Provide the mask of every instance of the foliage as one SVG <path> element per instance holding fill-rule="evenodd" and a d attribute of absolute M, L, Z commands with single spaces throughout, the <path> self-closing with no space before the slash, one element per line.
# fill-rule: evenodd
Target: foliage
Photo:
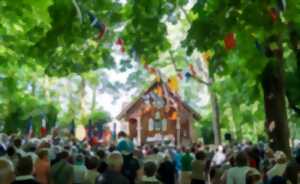
<path fill-rule="evenodd" d="M 90 120 L 91 118 L 92 122 L 95 122 L 103 124 L 108 122 L 111 121 L 112 118 L 110 117 L 109 113 L 106 112 L 102 110 L 98 110 L 93 112 L 92 112 L 90 116 Z"/>

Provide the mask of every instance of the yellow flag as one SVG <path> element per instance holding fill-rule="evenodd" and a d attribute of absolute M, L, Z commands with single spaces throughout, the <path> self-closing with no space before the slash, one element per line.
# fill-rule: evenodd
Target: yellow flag
<path fill-rule="evenodd" d="M 169 78 L 168 82 L 168 86 L 172 92 L 177 92 L 179 89 L 179 85 L 177 76 L 173 76 Z"/>

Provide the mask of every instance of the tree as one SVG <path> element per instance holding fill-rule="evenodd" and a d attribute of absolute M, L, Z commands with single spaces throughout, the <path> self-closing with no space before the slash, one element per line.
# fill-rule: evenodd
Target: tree
<path fill-rule="evenodd" d="M 210 68 L 215 75 L 233 75 L 239 73 L 236 68 L 232 73 L 227 70 L 233 66 L 232 59 L 238 58 L 238 62 L 242 63 L 239 70 L 243 70 L 257 80 L 256 85 L 261 85 L 264 95 L 266 118 L 266 126 L 271 146 L 275 149 L 282 149 L 288 154 L 290 153 L 289 148 L 289 137 L 285 99 L 284 70 L 284 61 L 283 52 L 290 50 L 289 46 L 290 42 L 287 36 L 290 30 L 287 23 L 299 22 L 297 17 L 290 16 L 295 15 L 298 10 L 299 6 L 295 1 L 289 2 L 285 12 L 283 9 L 274 9 L 278 6 L 275 1 L 265 1 L 261 2 L 255 1 L 248 2 L 238 1 L 215 1 L 197 1 L 193 8 L 193 13 L 197 15 L 190 29 L 187 37 L 184 43 L 190 52 L 195 48 L 202 50 L 213 49 L 215 54 L 210 64 Z M 249 16 L 250 14 L 260 16 L 258 20 L 256 16 Z"/>

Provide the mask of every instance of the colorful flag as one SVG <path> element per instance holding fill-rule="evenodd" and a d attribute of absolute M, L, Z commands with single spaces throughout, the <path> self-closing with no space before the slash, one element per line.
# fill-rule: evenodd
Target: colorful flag
<path fill-rule="evenodd" d="M 168 86 L 173 93 L 174 93 L 178 92 L 179 88 L 179 85 L 177 76 L 173 76 L 169 78 L 168 81 Z"/>
<path fill-rule="evenodd" d="M 34 137 L 33 136 L 33 123 L 32 118 L 31 116 L 28 120 L 26 131 L 26 134 L 28 138 Z"/>
<path fill-rule="evenodd" d="M 43 114 L 41 128 L 40 129 L 40 133 L 43 138 L 47 133 L 47 125 L 46 116 L 44 115 Z"/>
<path fill-rule="evenodd" d="M 236 47 L 236 40 L 235 35 L 232 31 L 231 33 L 229 33 L 225 36 L 224 40 L 225 48 L 228 50 L 232 49 Z"/>

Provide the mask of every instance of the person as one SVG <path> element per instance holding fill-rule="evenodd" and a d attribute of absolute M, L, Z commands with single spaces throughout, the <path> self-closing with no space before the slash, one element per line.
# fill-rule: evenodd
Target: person
<path fill-rule="evenodd" d="M 226 184 L 246 184 L 246 177 L 248 172 L 252 171 L 256 173 L 257 173 L 255 169 L 248 166 L 248 164 L 247 155 L 244 153 L 246 152 L 239 152 L 236 157 L 235 159 L 236 163 L 236 166 L 233 167 L 228 170 L 226 174 Z"/>
<path fill-rule="evenodd" d="M 174 164 L 171 160 L 170 156 L 167 154 L 166 154 L 163 161 L 160 165 L 158 169 L 158 179 L 164 184 L 175 184 L 176 169 Z"/>
<path fill-rule="evenodd" d="M 191 180 L 191 184 L 205 184 L 205 157 L 206 157 L 204 152 L 202 151 L 198 151 L 195 156 L 196 156 L 196 161 L 195 159 L 192 163 L 192 171 Z"/>
<path fill-rule="evenodd" d="M 144 164 L 144 174 L 140 183 L 138 184 L 160 184 L 160 182 L 156 177 L 157 167 L 156 163 L 152 162 L 153 161 L 149 161 Z"/>
<path fill-rule="evenodd" d="M 75 159 L 75 162 L 73 166 L 74 174 L 73 180 L 73 184 L 82 184 L 86 174 L 87 170 L 84 164 L 84 156 L 82 154 L 78 154 Z"/>
<path fill-rule="evenodd" d="M 25 151 L 21 148 L 22 144 L 22 140 L 20 138 L 16 138 L 13 140 L 13 144 L 16 150 L 16 153 L 20 156 L 24 156 L 25 155 Z"/>
<path fill-rule="evenodd" d="M 211 162 L 211 166 L 215 166 L 217 167 L 223 164 L 226 159 L 225 151 L 226 150 L 222 148 L 224 147 L 219 146 L 219 147 L 213 157 Z"/>
<path fill-rule="evenodd" d="M 14 167 L 15 168 L 17 164 L 18 158 L 18 156 L 14 147 L 13 146 L 9 146 L 7 149 L 7 159 L 9 159 L 12 163 Z"/>
<path fill-rule="evenodd" d="M 59 153 L 58 158 L 59 161 L 57 162 L 51 167 L 50 172 L 50 184 L 72 184 L 74 175 L 74 171 L 72 166 L 69 162 L 68 164 L 69 157 L 69 153 L 67 151 L 63 150 L 63 151 Z"/>
<path fill-rule="evenodd" d="M 38 158 L 35 164 L 35 175 L 38 182 L 42 184 L 47 184 L 49 183 L 50 167 L 50 163 L 48 159 L 48 150 L 46 149 L 43 149 L 39 150 L 37 154 L 38 154 Z"/>
<path fill-rule="evenodd" d="M 13 182 L 15 177 L 14 172 L 14 168 L 13 164 L 9 161 L 5 159 L 0 159 L 0 184 L 11 184 L 11 182 Z"/>
<path fill-rule="evenodd" d="M 149 161 L 150 163 L 150 161 L 155 163 L 157 166 L 157 168 L 162 161 L 163 160 L 163 156 L 159 153 L 159 149 L 157 147 L 153 147 L 149 155 L 146 156 L 144 160 L 145 162 Z"/>
<path fill-rule="evenodd" d="M 267 173 L 268 178 L 269 180 L 273 178 L 271 177 L 278 176 L 283 176 L 284 173 L 286 169 L 287 165 L 287 158 L 284 152 L 280 151 L 276 151 L 274 155 L 276 163 Z"/>
<path fill-rule="evenodd" d="M 16 169 L 16 175 L 17 175 L 15 179 L 11 184 L 40 184 L 33 176 L 33 167 L 34 167 L 32 158 L 30 157 L 32 156 L 24 156 L 19 158 Z"/>
<path fill-rule="evenodd" d="M 192 164 L 193 158 L 191 154 L 189 149 L 185 149 L 185 153 L 183 155 L 181 159 L 182 170 L 181 175 L 181 184 L 189 184 L 191 179 Z"/>
<path fill-rule="evenodd" d="M 123 159 L 122 155 L 118 152 L 113 152 L 108 156 L 107 161 L 108 167 L 106 171 L 96 179 L 96 184 L 129 184 L 129 180 L 124 176 L 121 174 L 123 163 Z"/>
<path fill-rule="evenodd" d="M 92 157 L 88 157 L 86 162 L 86 166 L 88 170 L 86 173 L 83 184 L 95 184 L 96 180 L 100 174 L 99 173 L 97 170 L 98 168 L 99 163 L 99 159 L 95 156 L 90 156 Z"/>
<path fill-rule="evenodd" d="M 137 178 L 139 170 L 140 170 L 140 166 L 139 162 L 135 157 L 134 159 L 133 153 L 124 153 L 122 154 L 124 163 L 122 169 L 122 174 L 129 180 L 130 184 L 134 184 Z"/>
<path fill-rule="evenodd" d="M 299 184 L 300 180 L 300 149 L 299 147 L 296 151 L 295 158 L 291 160 L 290 161 L 287 165 L 286 171 L 285 172 L 284 177 L 293 184 Z"/>
<path fill-rule="evenodd" d="M 139 161 L 135 158 L 134 157 L 133 153 L 134 149 L 134 145 L 133 145 L 131 140 L 128 138 L 126 133 L 124 132 L 120 132 L 118 136 L 119 137 L 119 141 L 117 146 L 117 150 L 122 154 L 123 158 L 122 174 L 129 180 L 130 184 L 135 184 L 135 181 L 137 180 L 139 169 L 140 171 L 140 166 Z"/>
<path fill-rule="evenodd" d="M 98 169 L 97 169 L 100 174 L 101 172 L 101 174 L 105 172 L 108 166 L 106 162 L 106 154 L 104 150 L 101 149 L 97 151 L 97 155 L 99 158 L 99 160 Z"/>

